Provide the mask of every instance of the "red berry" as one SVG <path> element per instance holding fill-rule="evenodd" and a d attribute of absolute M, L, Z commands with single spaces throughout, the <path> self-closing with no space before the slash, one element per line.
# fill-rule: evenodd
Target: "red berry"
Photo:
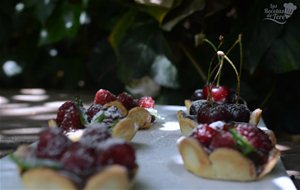
<path fill-rule="evenodd" d="M 110 133 L 108 131 L 107 126 L 106 128 L 104 123 L 104 126 L 88 127 L 85 129 L 83 134 L 81 137 L 79 142 L 85 146 L 88 147 L 92 148 L 96 148 L 98 144 L 102 142 L 111 137 Z"/>
<path fill-rule="evenodd" d="M 196 89 L 193 94 L 192 93 L 191 100 L 194 101 L 204 99 L 206 99 L 204 97 L 203 90 L 201 89 Z"/>
<path fill-rule="evenodd" d="M 71 171 L 77 174 L 84 174 L 81 172 L 85 172 L 88 173 L 88 171 L 92 169 L 95 163 L 94 152 L 90 149 L 86 148 L 86 147 L 79 143 L 73 143 L 63 155 L 61 159 L 61 161 L 65 168 L 69 171 Z"/>
<path fill-rule="evenodd" d="M 207 124 L 217 121 L 228 121 L 230 117 L 230 114 L 224 105 L 225 104 L 217 104 L 215 103 L 210 106 L 206 106 L 205 108 L 198 110 L 197 117 L 198 122 L 201 123 L 209 123 Z"/>
<path fill-rule="evenodd" d="M 87 112 L 88 121 L 92 121 L 91 120 L 93 117 L 95 115 L 101 110 L 103 106 L 99 104 L 93 104 L 88 108 L 86 114 Z"/>
<path fill-rule="evenodd" d="M 132 109 L 134 107 L 138 106 L 138 104 L 133 98 L 131 95 L 125 92 L 123 92 L 117 96 L 117 100 L 119 100 L 126 108 L 128 110 Z"/>
<path fill-rule="evenodd" d="M 56 119 L 56 122 L 60 128 L 62 128 L 64 131 L 68 131 L 74 129 L 80 129 L 84 128 L 84 126 L 81 122 L 80 115 L 80 111 L 74 102 L 70 101 L 66 101 L 61 107 L 59 107 Z"/>
<path fill-rule="evenodd" d="M 273 147 L 268 135 L 265 132 L 259 128 L 253 125 L 251 125 L 247 123 L 243 124 L 244 123 L 239 123 L 241 124 L 238 124 L 236 129 L 238 133 L 245 137 L 252 145 L 255 148 L 261 151 L 266 153 L 270 151 Z"/>
<path fill-rule="evenodd" d="M 104 142 L 100 144 L 99 145 L 97 149 L 97 164 L 99 164 L 103 166 L 115 164 L 119 164 L 124 166 L 128 168 L 129 169 L 133 169 L 136 165 L 135 159 L 136 161 L 135 151 L 133 147 L 129 144 L 125 142 L 117 140 L 118 139 L 109 139 Z"/>
<path fill-rule="evenodd" d="M 154 108 L 155 102 L 152 97 L 148 96 L 144 96 L 146 97 L 141 97 L 138 102 L 139 106 L 145 108 Z"/>
<path fill-rule="evenodd" d="M 217 148 L 225 147 L 227 148 L 231 148 L 235 149 L 236 148 L 236 144 L 232 137 L 233 136 L 229 133 L 231 132 L 225 131 L 223 131 L 221 132 L 215 136 L 215 137 L 212 141 L 210 145 L 210 148 L 213 150 Z"/>
<path fill-rule="evenodd" d="M 210 94 L 212 100 L 216 102 L 224 103 L 228 97 L 229 91 L 228 87 L 224 86 L 207 85 L 203 87 L 203 93 L 205 98 L 208 98 L 209 94 Z"/>
<path fill-rule="evenodd" d="M 97 92 L 94 99 L 94 103 L 103 105 L 112 101 L 116 100 L 116 98 L 114 94 L 113 95 L 110 91 L 103 89 L 101 89 L 98 91 Z"/>
<path fill-rule="evenodd" d="M 62 130 L 59 128 L 49 127 L 41 132 L 39 136 L 39 140 L 37 146 L 36 153 L 37 157 L 44 158 L 57 159 L 61 158 L 60 157 L 63 153 L 71 144 L 71 142 L 68 137 L 64 135 Z"/>
<path fill-rule="evenodd" d="M 207 147 L 209 146 L 212 140 L 219 132 L 216 130 L 212 128 L 207 124 L 200 124 L 193 132 L 191 135 L 191 137 L 193 137 L 197 139 L 200 143 Z"/>

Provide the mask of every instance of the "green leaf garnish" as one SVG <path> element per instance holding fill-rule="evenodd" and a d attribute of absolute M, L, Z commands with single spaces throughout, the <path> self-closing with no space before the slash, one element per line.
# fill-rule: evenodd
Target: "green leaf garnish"
<path fill-rule="evenodd" d="M 255 151 L 255 149 L 249 141 L 241 135 L 237 133 L 238 132 L 234 129 L 229 129 L 229 131 L 231 134 L 238 147 L 242 152 L 245 155 L 251 154 L 250 153 Z"/>
<path fill-rule="evenodd" d="M 9 158 L 15 163 L 16 163 L 21 170 L 28 170 L 34 168 L 42 167 L 46 167 L 51 168 L 57 170 L 62 168 L 62 164 L 56 161 L 51 160 L 47 159 L 43 159 L 33 158 L 29 160 L 30 159 L 23 159 L 13 154 L 9 154 Z"/>
<path fill-rule="evenodd" d="M 80 97 L 76 97 L 74 101 L 76 106 L 79 111 L 80 116 L 80 120 L 83 125 L 86 126 L 89 124 L 87 117 L 86 110 L 84 109 L 82 99 L 81 101 Z"/>

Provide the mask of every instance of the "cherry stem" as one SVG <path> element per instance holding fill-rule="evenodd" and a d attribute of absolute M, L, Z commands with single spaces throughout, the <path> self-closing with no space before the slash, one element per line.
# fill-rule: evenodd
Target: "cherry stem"
<path fill-rule="evenodd" d="M 219 65 L 218 70 L 215 76 L 213 83 L 215 83 L 216 79 L 217 81 L 216 85 L 219 86 L 220 85 L 220 81 L 223 65 L 224 61 L 224 57 L 222 56 L 217 55 L 220 57 L 220 63 L 217 65 Z"/>
<path fill-rule="evenodd" d="M 213 48 L 214 52 L 217 52 L 219 48 L 220 48 L 223 43 L 223 39 L 221 40 L 217 48 L 210 40 L 209 40 L 205 38 L 203 41 L 207 43 Z M 207 77 L 207 83 L 211 82 L 210 81 L 211 75 L 211 68 L 215 58 L 215 53 L 211 60 L 209 66 Z M 218 62 L 220 62 L 220 58 L 218 55 Z"/>
<path fill-rule="evenodd" d="M 225 58 L 232 67 L 234 69 L 237 79 L 237 87 L 236 92 L 238 97 L 240 97 L 240 77 L 238 72 L 235 66 L 231 60 L 225 55 L 227 54 L 222 54 L 224 55 L 220 55 L 223 56 Z M 237 101 L 238 103 L 238 98 Z"/>

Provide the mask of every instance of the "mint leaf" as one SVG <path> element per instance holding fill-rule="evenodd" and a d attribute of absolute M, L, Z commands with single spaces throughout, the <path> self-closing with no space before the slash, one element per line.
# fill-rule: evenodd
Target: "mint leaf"
<path fill-rule="evenodd" d="M 250 153 L 255 151 L 254 147 L 252 145 L 248 140 L 238 133 L 237 132 L 235 129 L 229 129 L 229 131 L 231 134 L 233 138 L 233 139 L 237 145 L 240 150 L 241 150 L 244 155 L 246 155 L 250 154 Z"/>
<path fill-rule="evenodd" d="M 18 165 L 18 167 L 22 169 L 22 170 L 26 170 L 39 167 L 46 167 L 51 168 L 57 170 L 62 168 L 62 164 L 58 162 L 51 160 L 47 159 L 43 159 L 33 158 L 29 160 L 30 159 L 23 159 L 19 157 L 14 155 L 15 154 L 10 154 L 9 157 L 12 161 Z"/>

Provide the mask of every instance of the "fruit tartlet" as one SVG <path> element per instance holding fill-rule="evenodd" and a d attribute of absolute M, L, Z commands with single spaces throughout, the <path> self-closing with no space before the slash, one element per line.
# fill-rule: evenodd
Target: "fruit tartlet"
<path fill-rule="evenodd" d="M 262 110 L 258 108 L 251 112 L 247 105 L 246 101 L 240 96 L 240 82 L 242 63 L 242 55 L 240 62 L 240 71 L 239 74 L 235 66 L 227 56 L 230 51 L 236 44 L 240 44 L 240 54 L 241 52 L 241 34 L 236 42 L 227 53 L 217 50 L 223 44 L 222 37 L 218 48 L 209 43 L 214 48 L 218 62 L 216 66 L 211 70 L 212 61 L 210 65 L 207 84 L 201 89 L 195 90 L 190 100 L 185 100 L 185 105 L 187 109 L 187 114 L 183 111 L 178 111 L 177 116 L 182 134 L 186 136 L 180 138 L 177 143 L 181 155 L 186 169 L 197 175 L 205 178 L 226 180 L 245 181 L 249 181 L 256 180 L 261 178 L 271 171 L 276 164 L 281 153 L 275 147 L 276 139 L 274 133 L 270 130 L 262 130 L 257 126 L 261 118 Z M 220 85 L 221 72 L 225 61 L 232 67 L 236 75 L 237 81 L 237 87 L 234 91 L 226 86 Z M 211 77 L 215 70 L 214 80 Z"/>
<path fill-rule="evenodd" d="M 260 179 L 270 172 L 276 164 L 280 156 L 280 152 L 275 147 L 275 140 L 273 136 L 270 136 L 264 131 L 254 125 L 247 123 L 226 123 L 218 121 L 210 124 L 201 124 L 196 127 L 189 136 L 180 138 L 177 142 L 179 151 L 183 160 L 186 169 L 196 175 L 204 178 L 224 180 L 243 181 L 251 181 Z"/>
<path fill-rule="evenodd" d="M 20 146 L 14 154 L 10 155 L 11 159 L 18 165 L 22 181 L 25 189 L 61 189 L 76 190 L 81 189 L 85 190 L 100 189 L 129 189 L 138 169 L 135 152 L 134 148 L 128 143 L 120 139 L 112 138 L 108 131 L 100 127 L 91 127 L 86 129 L 80 139 L 76 142 L 71 141 L 65 134 L 61 128 L 48 127 L 40 133 L 39 140 L 36 144 L 30 146 L 24 145 Z"/>
<path fill-rule="evenodd" d="M 67 101 L 61 105 L 58 109 L 56 118 L 49 121 L 49 126 L 61 128 L 73 141 L 77 141 L 80 137 L 85 129 L 94 126 L 107 128 L 113 137 L 117 137 L 129 141 L 134 137 L 138 129 L 147 129 L 151 126 L 155 119 L 151 112 L 153 110 L 155 102 L 151 97 L 142 97 L 139 99 L 135 99 L 129 94 L 125 92 L 122 93 L 117 96 L 105 89 L 100 89 L 95 95 L 93 103 L 86 109 L 78 98 L 74 101 Z"/>

